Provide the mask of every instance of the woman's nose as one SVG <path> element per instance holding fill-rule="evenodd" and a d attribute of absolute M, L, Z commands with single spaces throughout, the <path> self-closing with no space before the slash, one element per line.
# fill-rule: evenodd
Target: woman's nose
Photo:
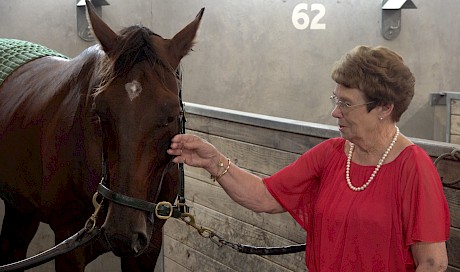
<path fill-rule="evenodd" d="M 336 104 L 333 108 L 332 113 L 331 111 L 331 116 L 335 118 L 339 118 L 344 116 L 343 115 L 341 111 L 337 105 Z"/>

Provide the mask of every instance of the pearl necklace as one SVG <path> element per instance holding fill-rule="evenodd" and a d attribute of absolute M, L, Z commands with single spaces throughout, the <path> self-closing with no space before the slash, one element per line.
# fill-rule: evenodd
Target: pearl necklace
<path fill-rule="evenodd" d="M 400 133 L 399 129 L 396 125 L 396 132 L 392 140 L 392 141 L 379 161 L 373 172 L 366 183 L 360 187 L 356 187 L 352 185 L 350 178 L 350 166 L 353 152 L 354 148 L 354 144 L 350 142 L 350 146 L 347 158 L 346 171 L 346 180 L 348 185 L 351 190 L 356 191 L 362 191 L 367 188 L 376 175 L 382 165 L 383 165 L 384 161 L 391 150 L 397 141 L 397 139 Z"/>

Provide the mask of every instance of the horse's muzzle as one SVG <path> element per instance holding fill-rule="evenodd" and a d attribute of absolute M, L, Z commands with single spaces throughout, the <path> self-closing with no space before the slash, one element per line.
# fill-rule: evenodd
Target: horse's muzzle
<path fill-rule="evenodd" d="M 104 230 L 104 236 L 108 245 L 110 250 L 118 257 L 126 257 L 137 256 L 143 253 L 147 249 L 149 242 L 147 237 L 145 233 L 137 232 L 133 232 L 131 235 L 127 236 L 119 233 L 111 234 Z"/>

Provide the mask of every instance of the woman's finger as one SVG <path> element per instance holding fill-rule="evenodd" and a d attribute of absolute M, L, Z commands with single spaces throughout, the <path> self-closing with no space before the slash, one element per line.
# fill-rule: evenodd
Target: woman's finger
<path fill-rule="evenodd" d="M 183 149 L 177 149 L 171 148 L 167 150 L 167 153 L 170 155 L 176 156 L 180 156 L 181 154 L 181 150 Z"/>

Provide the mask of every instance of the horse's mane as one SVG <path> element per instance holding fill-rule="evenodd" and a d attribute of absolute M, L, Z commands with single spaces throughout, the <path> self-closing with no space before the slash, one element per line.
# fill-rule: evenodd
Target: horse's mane
<path fill-rule="evenodd" d="M 166 69 L 171 70 L 167 64 L 162 59 L 155 49 L 150 39 L 151 35 L 159 36 L 147 28 L 139 25 L 135 25 L 125 28 L 120 31 L 117 42 L 115 46 L 108 55 L 105 55 L 99 67 L 98 72 L 101 78 L 101 83 L 96 92 L 96 94 L 102 92 L 109 83 L 115 78 L 124 76 L 138 63 L 144 61 L 148 61 L 153 68 L 159 65 Z"/>

